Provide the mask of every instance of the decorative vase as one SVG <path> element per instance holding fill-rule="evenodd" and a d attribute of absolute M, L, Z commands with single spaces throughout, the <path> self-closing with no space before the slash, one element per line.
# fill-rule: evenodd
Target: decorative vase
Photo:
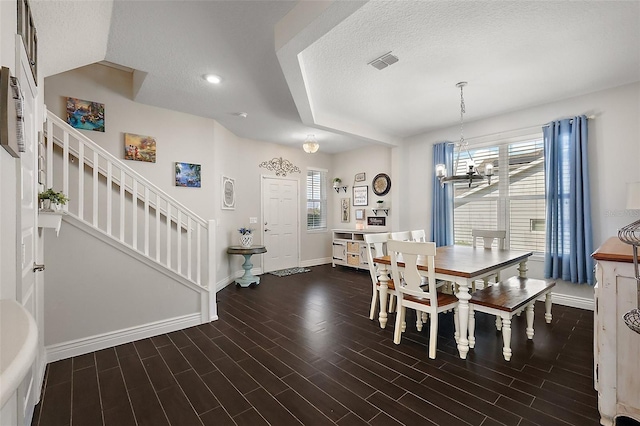
<path fill-rule="evenodd" d="M 240 242 L 242 247 L 251 247 L 253 242 L 253 235 L 251 234 L 241 234 L 240 237 Z"/>
<path fill-rule="evenodd" d="M 42 211 L 51 212 L 55 210 L 52 208 L 52 204 L 50 199 L 41 199 L 41 209 Z"/>

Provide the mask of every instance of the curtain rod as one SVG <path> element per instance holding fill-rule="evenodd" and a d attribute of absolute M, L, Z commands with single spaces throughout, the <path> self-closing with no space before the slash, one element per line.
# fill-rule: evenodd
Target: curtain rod
<path fill-rule="evenodd" d="M 588 121 L 589 120 L 592 120 L 596 118 L 596 116 L 594 115 L 589 115 L 591 116 L 587 116 Z M 546 125 L 542 125 L 541 127 L 549 127 L 549 124 L 544 124 Z M 570 123 L 574 122 L 573 121 L 573 119 L 569 119 Z"/>

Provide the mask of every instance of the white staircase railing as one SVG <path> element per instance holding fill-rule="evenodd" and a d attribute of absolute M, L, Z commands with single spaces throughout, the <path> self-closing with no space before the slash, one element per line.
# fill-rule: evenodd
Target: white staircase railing
<path fill-rule="evenodd" d="M 104 149 L 51 113 L 47 111 L 46 130 L 46 187 L 64 192 L 71 200 L 63 208 L 68 214 L 134 250 L 147 260 L 162 266 L 192 284 L 215 294 L 214 283 L 212 221 L 207 222 Z"/>

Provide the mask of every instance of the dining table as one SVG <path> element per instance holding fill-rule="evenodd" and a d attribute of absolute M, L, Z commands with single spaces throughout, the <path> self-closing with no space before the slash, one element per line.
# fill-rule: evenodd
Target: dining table
<path fill-rule="evenodd" d="M 459 316 L 459 335 L 457 346 L 461 358 L 466 359 L 469 349 L 468 333 L 469 303 L 471 296 L 469 290 L 472 286 L 474 281 L 493 275 L 509 267 L 518 265 L 518 276 L 525 278 L 527 271 L 527 260 L 534 253 L 530 251 L 510 250 L 499 250 L 480 247 L 475 248 L 468 246 L 453 245 L 437 247 L 435 259 L 435 279 L 456 283 L 458 288 L 455 294 L 459 300 L 458 308 Z M 377 266 L 380 297 L 380 306 L 379 321 L 382 328 L 386 328 L 387 318 L 386 305 L 388 294 L 388 286 L 391 260 L 389 255 L 372 259 Z M 418 265 L 418 269 L 427 270 L 426 262 Z M 398 267 L 404 267 L 404 264 L 398 261 Z"/>

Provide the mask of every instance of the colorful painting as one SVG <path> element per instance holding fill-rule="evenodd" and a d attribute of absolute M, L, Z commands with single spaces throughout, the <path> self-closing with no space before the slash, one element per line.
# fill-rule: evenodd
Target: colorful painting
<path fill-rule="evenodd" d="M 104 104 L 79 99 L 70 97 L 66 97 L 67 121 L 71 126 L 78 129 L 105 132 L 104 109 Z"/>
<path fill-rule="evenodd" d="M 156 163 L 156 142 L 153 137 L 134 134 L 125 133 L 125 159 L 130 160 Z"/>
<path fill-rule="evenodd" d="M 175 180 L 176 186 L 187 187 L 201 187 L 201 164 L 196 164 L 176 162 L 175 165 Z"/>

